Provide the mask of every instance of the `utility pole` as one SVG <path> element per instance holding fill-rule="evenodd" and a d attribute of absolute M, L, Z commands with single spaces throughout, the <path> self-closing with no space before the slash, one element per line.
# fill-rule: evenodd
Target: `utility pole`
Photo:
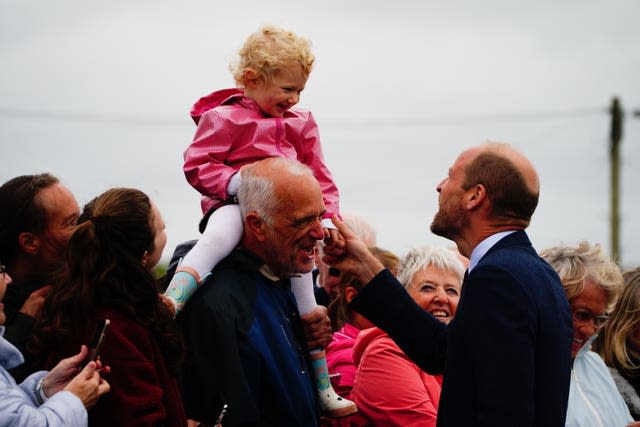
<path fill-rule="evenodd" d="M 610 234 L 611 256 L 620 266 L 621 262 L 621 258 L 619 238 L 620 227 L 619 208 L 619 199 L 620 153 L 620 142 L 622 138 L 623 120 L 623 112 L 618 98 L 614 97 L 609 111 L 611 115 L 610 146 L 610 186 L 611 184 L 610 192 L 611 196 L 610 201 Z"/>

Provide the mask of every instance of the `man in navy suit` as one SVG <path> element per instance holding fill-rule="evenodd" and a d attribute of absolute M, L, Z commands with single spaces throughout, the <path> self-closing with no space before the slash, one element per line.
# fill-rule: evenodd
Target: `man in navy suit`
<path fill-rule="evenodd" d="M 346 240 L 344 246 L 337 243 L 326 247 L 326 262 L 341 270 L 355 274 L 367 285 L 352 302 L 353 308 L 387 332 L 414 362 L 431 374 L 444 374 L 437 422 L 437 426 L 564 426 L 570 381 L 572 327 L 570 311 L 560 280 L 552 268 L 537 255 L 525 232 L 538 201 L 539 183 L 537 173 L 527 158 L 506 144 L 489 143 L 466 150 L 457 158 L 446 177 L 436 188 L 439 194 L 439 209 L 431 225 L 431 231 L 456 242 L 459 252 L 470 259 L 456 315 L 449 325 L 445 325 L 418 307 L 390 273 L 369 253 L 361 242 L 339 220 L 335 221 Z"/>

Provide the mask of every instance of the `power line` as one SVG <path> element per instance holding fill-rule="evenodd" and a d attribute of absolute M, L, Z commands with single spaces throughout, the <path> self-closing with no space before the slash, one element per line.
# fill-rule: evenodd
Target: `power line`
<path fill-rule="evenodd" d="M 82 122 L 105 123 L 141 126 L 172 126 L 183 125 L 190 122 L 187 118 L 179 120 L 174 117 L 148 116 L 129 114 L 88 113 L 68 112 L 49 110 L 23 109 L 10 108 L 0 107 L 0 116 L 5 116 L 23 118 L 28 118 L 52 120 Z"/>
<path fill-rule="evenodd" d="M 507 113 L 468 115 L 454 116 L 435 118 L 413 118 L 401 117 L 395 118 L 391 117 L 377 118 L 347 119 L 348 120 L 334 119 L 323 120 L 323 124 L 329 124 L 341 126 L 357 126 L 361 125 L 374 126 L 400 125 L 409 126 L 442 126 L 476 124 L 488 123 L 500 121 L 506 121 L 510 122 L 521 121 L 534 121 L 554 119 L 580 118 L 590 116 L 603 115 L 609 111 L 605 108 L 583 108 L 579 109 L 553 110 Z"/>
<path fill-rule="evenodd" d="M 581 108 L 577 109 L 551 110 L 507 113 L 449 116 L 436 118 L 402 117 L 388 117 L 350 118 L 346 119 L 330 118 L 322 121 L 324 125 L 351 127 L 356 126 L 435 126 L 461 125 L 497 122 L 535 121 L 555 119 L 578 118 L 605 114 L 609 113 L 606 108 Z M 183 125 L 189 120 L 169 117 L 147 115 L 69 112 L 49 110 L 27 109 L 0 107 L 0 116 L 81 122 L 107 123 L 140 126 L 174 126 Z M 635 115 L 640 114 L 636 110 Z"/>

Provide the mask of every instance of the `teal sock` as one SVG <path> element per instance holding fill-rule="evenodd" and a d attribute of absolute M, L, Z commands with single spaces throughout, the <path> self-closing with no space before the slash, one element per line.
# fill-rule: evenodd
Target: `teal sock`
<path fill-rule="evenodd" d="M 182 310 L 184 306 L 197 289 L 198 285 L 196 280 L 192 275 L 185 271 L 177 271 L 174 275 L 165 293 L 165 295 L 174 301 L 176 306 L 176 315 Z"/>
<path fill-rule="evenodd" d="M 330 385 L 330 381 L 326 359 L 327 358 L 323 358 L 315 359 L 311 361 L 314 370 L 316 381 L 317 388 L 321 391 L 327 389 Z"/>

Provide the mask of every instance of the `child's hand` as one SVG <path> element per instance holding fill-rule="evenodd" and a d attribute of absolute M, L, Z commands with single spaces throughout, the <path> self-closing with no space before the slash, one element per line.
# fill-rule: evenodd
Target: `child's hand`
<path fill-rule="evenodd" d="M 161 301 L 166 305 L 170 312 L 173 317 L 175 317 L 176 313 L 176 308 L 175 304 L 171 298 L 164 294 L 159 294 Z"/>

